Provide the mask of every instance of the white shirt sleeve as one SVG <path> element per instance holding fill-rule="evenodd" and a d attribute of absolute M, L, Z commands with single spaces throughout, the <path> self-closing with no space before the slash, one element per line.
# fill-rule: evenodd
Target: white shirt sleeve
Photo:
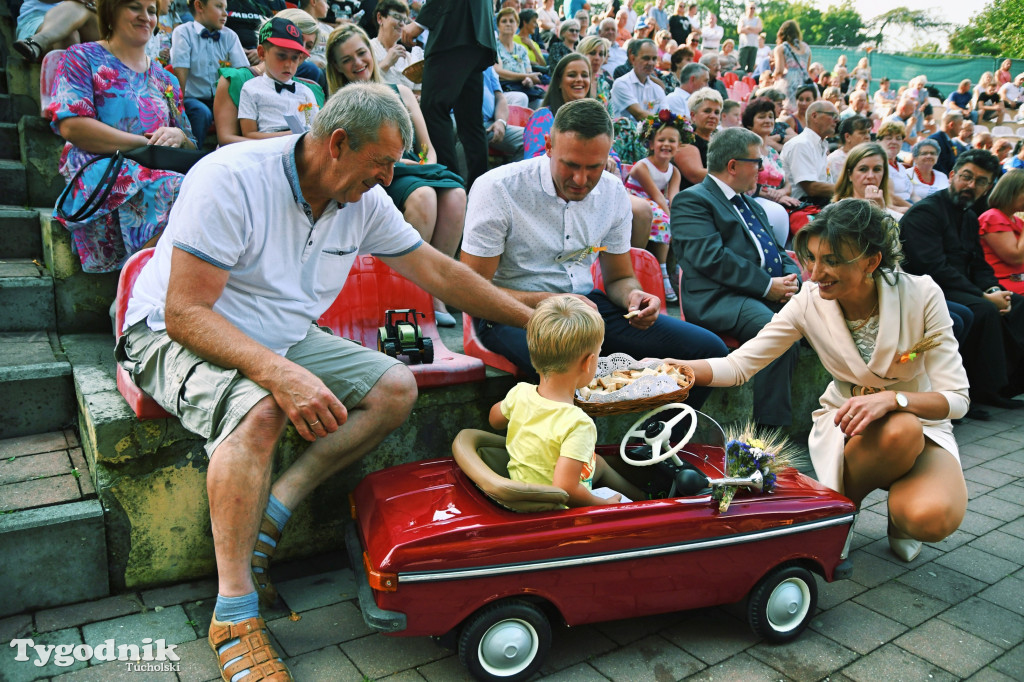
<path fill-rule="evenodd" d="M 466 218 L 462 248 L 467 253 L 480 257 L 490 257 L 499 256 L 504 253 L 506 240 L 511 226 L 511 212 L 506 194 L 495 178 L 484 175 L 476 180 L 468 199 Z"/>
<path fill-rule="evenodd" d="M 189 201 L 175 202 L 171 217 L 176 226 L 174 233 L 174 246 L 190 253 L 220 268 L 230 270 L 245 251 L 253 233 L 244 201 L 225 201 L 223 197 L 242 197 L 242 191 L 235 180 L 235 176 L 218 163 L 204 163 L 196 166 L 190 171 L 182 187 L 183 191 L 188 189 Z"/>
<path fill-rule="evenodd" d="M 170 61 L 172 68 L 191 68 L 191 46 L 195 33 L 192 22 L 187 22 L 174 28 L 172 34 L 170 52 Z"/>
<path fill-rule="evenodd" d="M 249 62 L 244 50 L 236 33 L 230 29 L 226 28 L 222 30 L 222 40 L 226 39 L 231 41 L 231 46 L 228 55 L 231 62 L 231 66 L 236 68 L 249 67 Z"/>
<path fill-rule="evenodd" d="M 613 85 L 611 93 L 611 105 L 614 116 L 633 116 L 627 110 L 630 105 L 638 104 L 632 84 L 632 80 L 627 75 L 616 79 Z"/>
<path fill-rule="evenodd" d="M 258 78 L 253 78 L 246 82 L 243 86 L 240 93 L 238 107 L 238 118 L 259 121 L 258 106 L 255 95 L 258 87 Z"/>
<path fill-rule="evenodd" d="M 632 212 L 630 200 L 623 184 L 613 176 L 606 173 L 613 182 L 608 182 L 606 187 L 602 187 L 602 191 L 610 191 L 614 193 L 616 199 L 613 212 L 612 227 L 602 241 L 601 246 L 606 246 L 608 252 L 614 254 L 629 253 L 631 245 L 632 223 Z"/>
<path fill-rule="evenodd" d="M 821 182 L 825 181 L 819 176 L 819 169 L 821 165 L 821 160 L 815 153 L 813 146 L 809 144 L 787 144 L 789 154 L 784 154 L 785 175 L 792 184 L 808 181 L 813 182 Z"/>

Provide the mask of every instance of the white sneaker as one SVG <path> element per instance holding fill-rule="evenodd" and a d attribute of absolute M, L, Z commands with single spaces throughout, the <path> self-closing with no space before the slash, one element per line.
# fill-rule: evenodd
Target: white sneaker
<path fill-rule="evenodd" d="M 663 279 L 663 285 L 664 285 L 666 301 L 671 302 L 676 302 L 678 298 L 672 287 L 670 281 L 666 275 Z"/>

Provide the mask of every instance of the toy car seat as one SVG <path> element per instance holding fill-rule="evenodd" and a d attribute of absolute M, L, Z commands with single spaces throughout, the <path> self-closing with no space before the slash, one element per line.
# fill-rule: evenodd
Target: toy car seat
<path fill-rule="evenodd" d="M 569 496 L 566 491 L 555 486 L 514 481 L 508 478 L 508 468 L 509 454 L 505 447 L 505 437 L 474 429 L 463 429 L 453 441 L 452 452 L 457 465 L 488 497 L 501 506 L 513 511 L 522 512 L 544 511 L 562 508 L 568 502 Z"/>

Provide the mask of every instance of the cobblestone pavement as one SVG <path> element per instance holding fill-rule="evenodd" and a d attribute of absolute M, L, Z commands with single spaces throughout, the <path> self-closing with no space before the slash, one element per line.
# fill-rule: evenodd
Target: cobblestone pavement
<path fill-rule="evenodd" d="M 852 579 L 829 584 L 819 581 L 818 611 L 807 630 L 794 642 L 779 646 L 759 642 L 746 625 L 741 604 L 555 631 L 553 647 L 537 679 L 563 682 L 593 680 L 628 682 L 680 680 L 797 680 L 867 681 L 1024 680 L 1024 409 L 1011 411 L 993 410 L 991 421 L 966 421 L 956 429 L 971 500 L 961 529 L 941 543 L 926 546 L 915 561 L 906 565 L 890 554 L 887 543 L 885 496 L 878 491 L 867 500 L 855 527 Z M 0 681 L 13 682 L 48 679 L 64 681 L 174 680 L 201 682 L 219 679 L 215 660 L 205 639 L 214 601 L 215 583 L 210 579 L 0 619 Z M 427 638 L 395 638 L 373 633 L 364 623 L 356 603 L 354 579 L 341 552 L 294 564 L 272 567 L 283 602 L 263 614 L 297 681 L 343 681 L 446 682 L 470 679 L 456 655 Z M 75 662 L 67 666 L 16 661 L 17 649 L 7 645 L 13 639 L 28 637 L 38 644 L 95 644 L 114 637 L 118 644 L 161 639 L 177 645 L 178 671 L 129 671 L 124 663 Z"/>

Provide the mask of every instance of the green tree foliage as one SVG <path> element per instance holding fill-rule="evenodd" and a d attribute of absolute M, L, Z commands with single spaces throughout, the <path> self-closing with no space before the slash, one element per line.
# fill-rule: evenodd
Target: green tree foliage
<path fill-rule="evenodd" d="M 877 48 L 881 44 L 887 31 L 891 33 L 893 29 L 901 28 L 912 33 L 916 31 L 947 28 L 949 24 L 936 20 L 927 10 L 913 10 L 900 6 L 887 11 L 873 18 L 868 24 L 870 31 L 868 41 L 873 42 Z"/>
<path fill-rule="evenodd" d="M 806 1 L 786 2 L 782 0 L 763 0 L 759 4 L 759 10 L 770 43 L 774 43 L 776 33 L 783 22 L 789 19 L 795 19 L 799 25 L 805 41 L 813 45 L 827 45 L 857 47 L 865 41 L 863 33 L 865 26 L 863 19 L 853 6 L 851 0 L 843 0 L 838 4 L 831 6 L 823 12 Z M 740 4 L 744 9 L 746 4 Z"/>
<path fill-rule="evenodd" d="M 991 0 L 981 12 L 971 18 L 967 25 L 955 31 L 950 38 L 951 52 L 965 54 L 1003 56 L 1013 58 L 1024 58 L 1024 13 L 1024 0 Z"/>

